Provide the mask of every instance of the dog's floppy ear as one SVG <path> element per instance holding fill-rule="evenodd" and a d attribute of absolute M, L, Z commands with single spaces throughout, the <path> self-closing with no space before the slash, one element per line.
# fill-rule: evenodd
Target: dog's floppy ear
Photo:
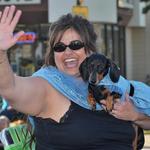
<path fill-rule="evenodd" d="M 120 69 L 119 68 L 114 62 L 110 61 L 110 66 L 109 75 L 113 83 L 114 81 L 114 83 L 118 82 L 120 75 Z"/>
<path fill-rule="evenodd" d="M 89 57 L 85 58 L 85 60 L 81 63 L 79 68 L 80 74 L 82 78 L 84 81 L 88 81 L 89 77 L 88 63 L 89 58 L 87 58 Z"/>

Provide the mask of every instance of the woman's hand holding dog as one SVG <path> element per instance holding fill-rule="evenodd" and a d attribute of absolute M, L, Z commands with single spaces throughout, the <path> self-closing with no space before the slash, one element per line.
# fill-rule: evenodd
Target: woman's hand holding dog
<path fill-rule="evenodd" d="M 150 117 L 143 114 L 137 111 L 134 105 L 130 99 L 128 94 L 126 94 L 125 101 L 121 102 L 120 98 L 115 100 L 116 104 L 115 102 L 113 109 L 110 113 L 112 115 L 116 118 L 121 119 L 127 121 L 131 121 L 144 129 L 148 129 L 149 131 L 150 127 Z M 106 105 L 106 101 L 105 100 L 101 100 L 102 107 L 106 110 L 105 103 Z"/>
<path fill-rule="evenodd" d="M 120 100 L 121 99 L 117 99 L 115 104 L 114 105 L 113 109 L 111 113 L 113 116 L 119 119 L 125 120 L 128 121 L 136 121 L 138 119 L 139 113 L 139 111 L 138 113 L 134 105 L 130 99 L 128 94 L 127 93 L 125 99 L 122 103 Z"/>
<path fill-rule="evenodd" d="M 126 94 L 125 102 L 124 100 L 122 103 L 120 99 L 116 99 L 112 110 L 110 113 L 110 114 L 119 119 L 125 120 L 128 121 L 133 121 L 137 120 L 138 116 L 138 111 L 137 113 L 135 106 L 134 108 L 134 104 L 130 101 L 129 96 L 130 95 Z M 100 102 L 102 103 L 102 107 L 106 110 L 105 104 L 106 106 L 106 102 L 107 101 L 103 100 Z"/>

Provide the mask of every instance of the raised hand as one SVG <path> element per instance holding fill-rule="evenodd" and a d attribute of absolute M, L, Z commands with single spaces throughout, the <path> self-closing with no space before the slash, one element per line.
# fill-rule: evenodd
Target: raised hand
<path fill-rule="evenodd" d="M 20 11 L 22 10 L 17 10 L 17 12 L 15 6 L 12 6 L 8 7 L 8 6 L 4 8 L 3 12 L 0 12 L 0 51 L 8 50 L 11 47 L 16 44 L 16 43 L 20 36 L 21 36 L 25 33 L 22 31 L 21 31 L 17 33 L 14 35 L 13 33 L 16 26 L 18 22 L 22 12 Z"/>

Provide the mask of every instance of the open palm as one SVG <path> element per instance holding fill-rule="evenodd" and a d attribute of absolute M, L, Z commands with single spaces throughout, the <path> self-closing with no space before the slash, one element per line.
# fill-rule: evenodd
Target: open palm
<path fill-rule="evenodd" d="M 2 12 L 0 12 L 0 51 L 9 49 L 9 48 L 15 44 L 16 44 L 17 41 L 20 36 L 24 34 L 24 32 L 22 31 L 19 32 L 14 35 L 13 34 L 15 28 L 17 23 L 18 23 L 19 19 L 21 15 L 21 11 L 19 10 L 18 9 L 15 13 L 15 6 L 11 6 L 9 7 L 5 7 L 4 11 Z"/>

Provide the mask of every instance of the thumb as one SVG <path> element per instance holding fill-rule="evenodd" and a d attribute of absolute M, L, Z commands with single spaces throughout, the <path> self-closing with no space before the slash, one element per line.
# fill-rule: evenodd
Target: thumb
<path fill-rule="evenodd" d="M 100 102 L 102 105 L 106 105 L 106 100 L 100 100 Z"/>
<path fill-rule="evenodd" d="M 129 95 L 126 91 L 125 97 L 125 101 L 128 102 L 130 101 Z"/>

